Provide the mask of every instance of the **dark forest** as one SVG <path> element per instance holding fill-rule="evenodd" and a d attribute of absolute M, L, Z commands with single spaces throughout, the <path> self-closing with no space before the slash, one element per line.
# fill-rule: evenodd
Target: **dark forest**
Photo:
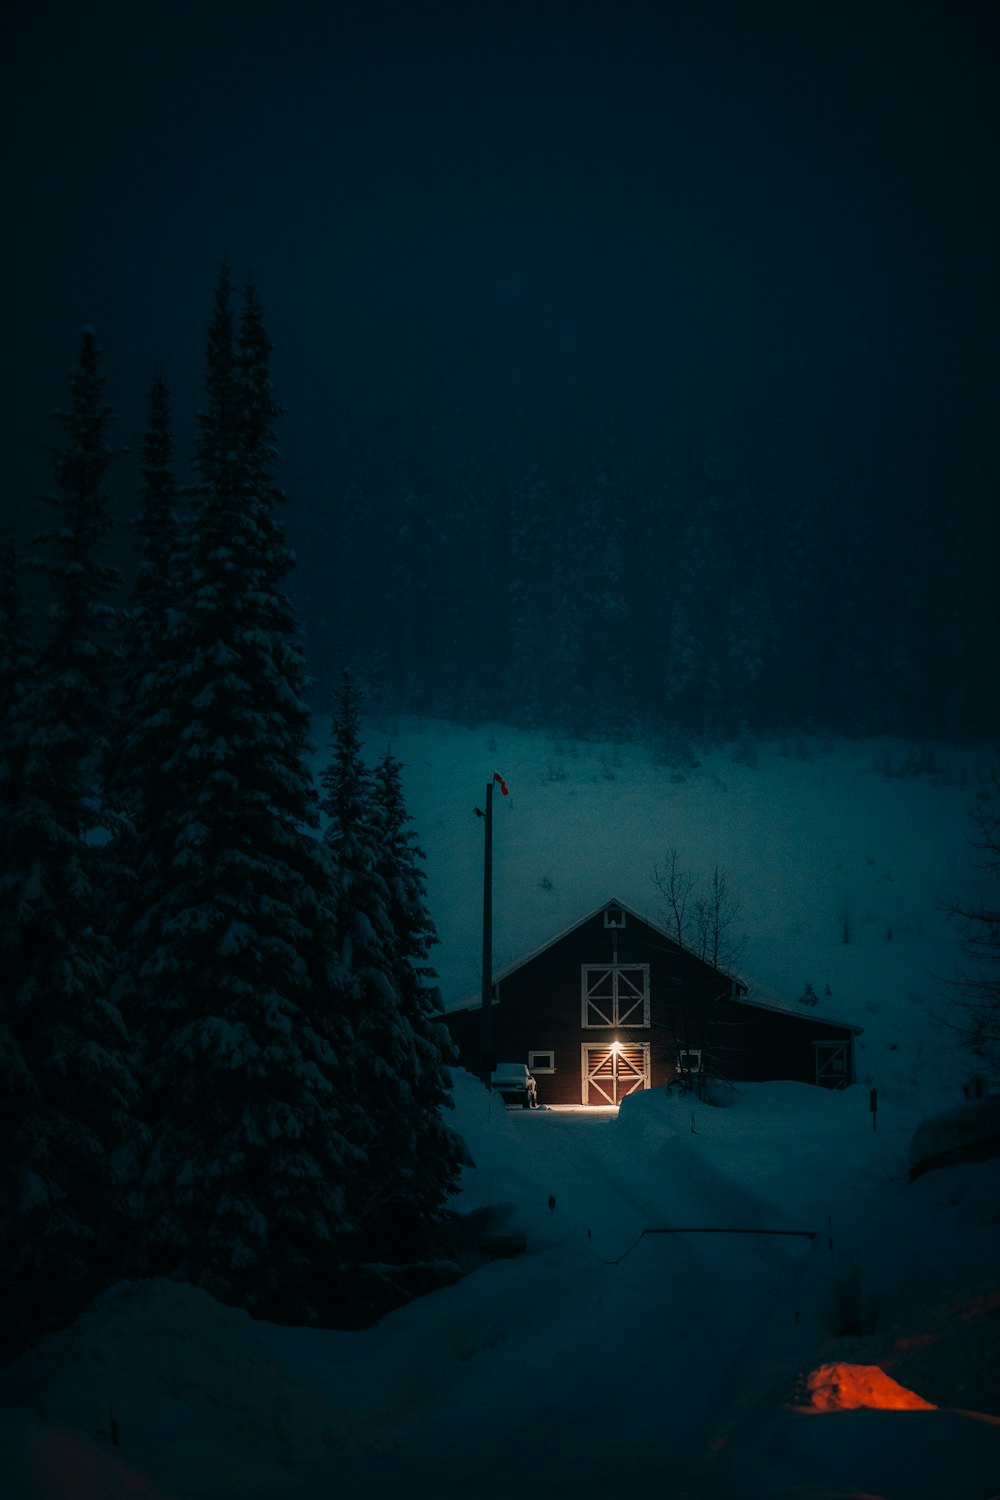
<path fill-rule="evenodd" d="M 407 711 L 470 720 L 489 718 L 589 736 L 654 737 L 671 753 L 682 753 L 683 739 L 814 730 L 853 735 L 973 738 L 994 736 L 1000 723 L 994 686 L 997 601 L 990 552 L 982 543 L 992 509 L 982 468 L 956 454 L 930 464 L 920 442 L 888 451 L 884 435 L 865 430 L 856 411 L 829 412 L 825 425 L 789 401 L 779 412 L 742 408 L 708 417 L 695 389 L 676 392 L 659 417 L 627 408 L 599 413 L 584 407 L 545 430 L 547 412 L 527 413 L 492 437 L 481 409 L 460 417 L 417 407 L 388 434 L 360 425 L 339 455 L 301 455 L 292 471 L 304 542 L 299 576 L 314 673 L 349 663 L 362 673 L 378 702 Z"/>
<path fill-rule="evenodd" d="M 201 342 L 220 259 L 261 287 L 273 340 L 286 531 L 299 562 L 290 585 L 305 630 L 315 712 L 326 712 L 342 668 L 353 670 L 374 708 L 658 739 L 672 756 L 690 739 L 801 730 L 983 740 L 1000 732 L 996 690 L 997 124 L 995 8 L 972 0 L 946 12 L 932 4 L 592 6 L 470 7 L 275 8 L 264 1 L 143 17 L 113 2 L 88 18 L 18 6 L 7 63 L 16 124 L 9 158 L 13 233 L 0 248 L 14 297 L 4 402 L 10 423 L 4 497 L 22 551 L 43 523 L 51 410 L 61 404 L 83 325 L 98 329 L 116 442 L 133 450 L 113 471 L 119 562 L 127 573 L 146 389 L 161 368 L 173 394 L 180 482 L 187 479 L 201 405 Z"/>

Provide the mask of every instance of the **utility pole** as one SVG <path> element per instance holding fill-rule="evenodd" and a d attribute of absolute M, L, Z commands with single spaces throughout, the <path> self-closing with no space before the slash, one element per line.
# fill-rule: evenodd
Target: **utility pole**
<path fill-rule="evenodd" d="M 496 1062 L 493 1047 L 492 987 L 492 829 L 493 785 L 492 781 L 486 785 L 483 902 L 482 976 L 481 989 L 481 1072 L 484 1084 L 489 1087 Z"/>
<path fill-rule="evenodd" d="M 497 771 L 486 787 L 485 811 L 477 807 L 474 811 L 485 820 L 483 899 L 483 926 L 481 1004 L 481 1053 L 480 1074 L 486 1087 L 490 1088 L 492 1074 L 498 1064 L 494 1048 L 492 1004 L 492 827 L 494 782 L 499 785 L 504 796 L 509 795 L 507 784 Z"/>

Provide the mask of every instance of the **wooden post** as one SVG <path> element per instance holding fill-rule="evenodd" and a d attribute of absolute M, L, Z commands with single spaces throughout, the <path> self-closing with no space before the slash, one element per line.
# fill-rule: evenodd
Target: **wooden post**
<path fill-rule="evenodd" d="M 483 905 L 482 975 L 481 994 L 481 1075 L 486 1088 L 490 1087 L 492 1074 L 496 1065 L 493 1046 L 492 988 L 492 825 L 493 785 L 492 781 L 486 785 Z"/>

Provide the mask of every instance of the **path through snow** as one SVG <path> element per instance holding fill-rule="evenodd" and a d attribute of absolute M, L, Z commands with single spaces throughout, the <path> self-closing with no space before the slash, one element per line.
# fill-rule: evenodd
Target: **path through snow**
<path fill-rule="evenodd" d="M 862 1087 L 835 1095 L 794 1083 L 745 1086 L 726 1110 L 650 1093 L 628 1099 L 620 1112 L 507 1111 L 466 1074 L 456 1075 L 457 1123 L 478 1162 L 455 1205 L 463 1213 L 490 1208 L 496 1228 L 526 1236 L 527 1254 L 473 1271 L 456 1285 L 410 1304 L 363 1334 L 275 1328 L 218 1305 L 197 1290 L 160 1281 L 114 1287 L 67 1333 L 46 1342 L 0 1378 L 1 1415 L 0 1450 L 12 1500 L 80 1500 L 37 1456 L 61 1453 L 62 1472 L 86 1473 L 98 1500 L 334 1500 L 361 1493 L 375 1500 L 497 1500 L 519 1491 L 547 1500 L 593 1493 L 615 1500 L 792 1500 L 807 1482 L 811 1498 L 864 1492 L 896 1500 L 986 1500 L 1000 1488 L 1000 1426 L 953 1411 L 849 1412 L 807 1417 L 789 1409 L 810 1370 L 839 1359 L 879 1366 L 934 1405 L 1000 1415 L 999 1164 L 951 1169 L 906 1186 L 905 1148 L 917 1116 L 890 1110 L 873 1133 Z M 817 1229 L 817 1240 L 751 1235 L 637 1236 L 670 1225 Z M 120 1447 L 108 1443 L 110 1411 L 115 1413 Z"/>

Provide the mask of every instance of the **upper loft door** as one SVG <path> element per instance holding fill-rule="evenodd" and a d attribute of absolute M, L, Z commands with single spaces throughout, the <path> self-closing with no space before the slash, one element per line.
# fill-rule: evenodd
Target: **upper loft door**
<path fill-rule="evenodd" d="M 649 964 L 596 965 L 588 964 L 581 967 L 582 1024 L 583 1028 L 626 1027 L 648 1027 L 650 1023 Z"/>

